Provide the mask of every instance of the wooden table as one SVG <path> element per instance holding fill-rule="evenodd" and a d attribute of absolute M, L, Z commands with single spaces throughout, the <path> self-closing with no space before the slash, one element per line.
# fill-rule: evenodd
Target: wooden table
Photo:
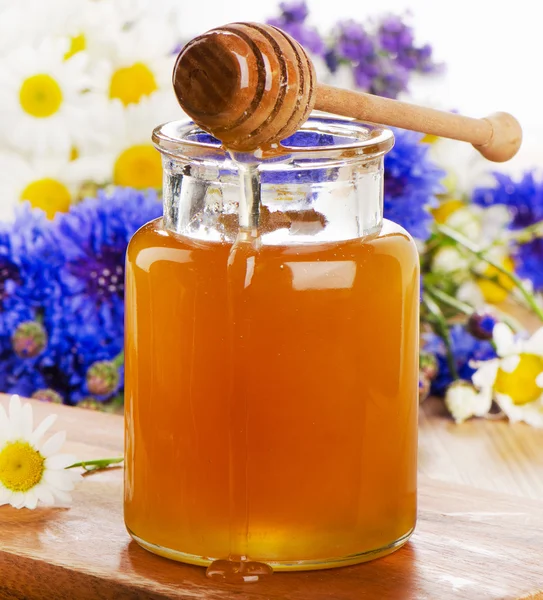
<path fill-rule="evenodd" d="M 217 600 L 434 600 L 460 599 L 465 600 L 543 598 L 543 432 L 525 426 L 479 420 L 457 427 L 445 416 L 440 401 L 429 399 L 421 413 L 419 524 L 411 542 L 399 551 L 383 559 L 353 567 L 310 573 L 274 574 L 268 581 L 242 586 L 221 585 L 206 579 L 203 569 L 174 563 L 145 552 L 128 538 L 122 520 L 122 468 L 88 475 L 76 490 L 72 509 L 15 510 L 9 507 L 0 507 L 0 598 L 38 600 L 156 599 Z M 78 409 L 35 403 L 36 421 L 52 411 L 60 415 L 55 428 L 68 430 L 67 450 L 84 460 L 119 455 L 122 447 L 122 419 L 117 416 Z"/>

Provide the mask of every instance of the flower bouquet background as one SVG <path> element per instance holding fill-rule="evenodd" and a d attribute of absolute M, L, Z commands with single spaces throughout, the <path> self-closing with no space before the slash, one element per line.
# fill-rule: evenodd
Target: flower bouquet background
<path fill-rule="evenodd" d="M 158 7 L 149 0 L 66 0 L 48 4 L 24 0 L 4 7 L 0 27 L 0 327 L 0 390 L 48 401 L 116 411 L 122 404 L 124 293 L 124 256 L 129 239 L 142 224 L 160 216 L 161 156 L 151 146 L 150 133 L 157 124 L 183 116 L 171 92 L 170 77 L 175 57 L 184 40 L 177 2 L 163 0 Z M 397 130 L 395 146 L 385 159 L 385 216 L 404 226 L 420 244 L 422 273 L 420 397 L 439 394 L 458 422 L 471 416 L 502 415 L 543 427 L 543 333 L 529 334 L 513 317 L 515 304 L 535 320 L 543 321 L 543 182 L 532 170 L 517 178 L 491 171 L 492 166 L 466 145 Z M 410 22 L 396 15 L 379 15 L 367 22 L 344 21 L 324 33 L 312 27 L 305 2 L 283 3 L 269 22 L 289 32 L 310 51 L 322 81 L 391 97 L 408 97 L 412 79 L 436 76 L 445 67 L 435 61 L 429 44 L 417 44 Z"/>

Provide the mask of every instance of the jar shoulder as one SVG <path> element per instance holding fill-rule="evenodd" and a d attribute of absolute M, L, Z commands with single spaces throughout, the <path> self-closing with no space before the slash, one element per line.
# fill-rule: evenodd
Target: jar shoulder
<path fill-rule="evenodd" d="M 419 263 L 419 253 L 416 241 L 403 227 L 392 221 L 384 218 L 382 227 L 380 231 L 369 243 L 374 246 L 375 251 L 396 256 L 403 259 L 408 262 Z"/>

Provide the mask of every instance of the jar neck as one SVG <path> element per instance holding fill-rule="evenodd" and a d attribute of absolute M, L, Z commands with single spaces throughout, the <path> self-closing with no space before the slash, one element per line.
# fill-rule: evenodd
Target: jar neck
<path fill-rule="evenodd" d="M 324 243 L 360 238 L 376 233 L 382 225 L 383 213 L 383 156 L 367 160 L 359 159 L 346 161 L 310 162 L 288 160 L 277 163 L 262 163 L 252 175 L 253 189 L 258 195 L 255 218 L 263 245 L 282 245 L 302 243 Z M 223 166 L 203 161 L 193 161 L 164 156 L 164 227 L 178 234 L 201 240 L 233 243 L 240 227 L 247 226 L 246 208 L 243 201 L 243 177 L 233 162 Z"/>

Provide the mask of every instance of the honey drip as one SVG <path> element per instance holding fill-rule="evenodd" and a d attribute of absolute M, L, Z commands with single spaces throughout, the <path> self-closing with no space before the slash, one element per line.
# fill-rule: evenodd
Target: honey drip
<path fill-rule="evenodd" d="M 231 325 L 232 354 L 231 359 L 232 368 L 228 398 L 229 464 L 229 533 L 230 553 L 227 560 L 215 560 L 206 570 L 207 577 L 229 583 L 254 582 L 274 572 L 266 563 L 251 561 L 248 557 L 249 514 L 248 499 L 248 413 L 247 400 L 251 392 L 249 378 L 244 375 L 256 358 L 252 351 L 250 321 L 245 305 L 250 301 L 252 286 L 261 247 L 261 240 L 259 228 L 260 214 L 260 182 L 258 164 L 237 161 L 240 175 L 239 228 L 238 235 L 229 253 L 227 265 L 227 286 L 229 321 Z M 235 161 L 237 156 L 232 152 L 232 156 Z"/>

